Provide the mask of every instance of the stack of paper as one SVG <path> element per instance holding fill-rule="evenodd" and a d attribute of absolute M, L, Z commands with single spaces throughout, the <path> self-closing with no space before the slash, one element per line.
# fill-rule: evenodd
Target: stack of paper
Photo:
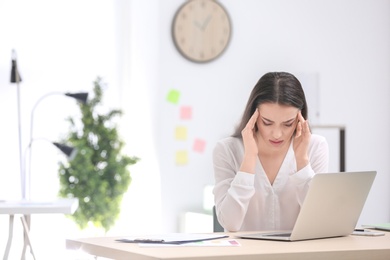
<path fill-rule="evenodd" d="M 181 233 L 173 233 L 169 234 L 152 235 L 142 236 L 131 236 L 118 239 L 115 241 L 130 243 L 140 243 L 163 244 L 182 244 L 186 243 L 199 242 L 211 240 L 222 238 L 226 238 L 229 236 L 222 234 L 215 234 L 217 233 L 209 234 L 203 234 Z"/>
<path fill-rule="evenodd" d="M 138 243 L 139 247 L 190 247 L 234 247 L 241 246 L 241 245 L 237 240 L 233 239 L 228 239 L 226 240 L 210 240 L 195 242 L 184 243 L 178 244 L 166 244 L 162 243 L 158 244 L 150 243 Z"/>

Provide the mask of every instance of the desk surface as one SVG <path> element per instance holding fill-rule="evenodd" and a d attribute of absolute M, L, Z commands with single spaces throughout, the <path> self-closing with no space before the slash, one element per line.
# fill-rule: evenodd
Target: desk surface
<path fill-rule="evenodd" d="M 352 259 L 356 260 L 361 259 L 390 259 L 390 232 L 386 232 L 385 236 L 370 237 L 366 236 L 351 236 L 335 238 L 290 242 L 266 241 L 236 238 L 237 233 L 226 233 L 230 237 L 225 239 L 235 239 L 242 245 L 239 247 L 188 247 L 183 246 L 179 247 L 140 247 L 136 244 L 123 243 L 114 241 L 120 237 L 99 237 L 75 239 L 67 239 L 66 244 L 66 248 L 70 250 L 80 250 L 92 255 L 114 259 L 127 259 L 146 260 L 169 259 L 187 259 L 191 260 L 208 259 L 240 260 L 251 259 L 287 259 L 291 260 L 298 259 Z"/>
<path fill-rule="evenodd" d="M 30 201 L 26 200 L 12 201 L 0 201 L 0 214 L 6 214 L 10 215 L 19 214 L 27 214 L 50 213 L 73 214 L 76 209 L 77 209 L 78 205 L 78 199 L 57 199 L 50 201 Z"/>

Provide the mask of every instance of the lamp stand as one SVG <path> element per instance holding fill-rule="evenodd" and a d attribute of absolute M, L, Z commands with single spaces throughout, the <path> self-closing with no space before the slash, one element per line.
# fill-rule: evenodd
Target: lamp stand
<path fill-rule="evenodd" d="M 21 124 L 21 120 L 20 95 L 19 76 L 17 73 L 17 83 L 16 81 L 17 89 L 17 95 L 18 115 L 18 129 L 19 149 L 19 155 L 20 167 L 21 179 L 21 183 L 22 199 L 25 200 L 26 198 L 25 188 L 26 184 L 25 175 L 23 167 L 23 163 L 22 146 L 22 141 Z"/>
<path fill-rule="evenodd" d="M 12 50 L 12 62 L 11 75 L 10 82 L 12 83 L 16 83 L 17 91 L 17 98 L 18 128 L 19 150 L 19 155 L 20 173 L 21 191 L 22 199 L 25 200 L 26 198 L 25 186 L 26 187 L 25 173 L 23 165 L 23 161 L 22 140 L 21 114 L 20 87 L 20 82 L 22 81 L 17 67 L 17 59 L 15 50 Z"/>

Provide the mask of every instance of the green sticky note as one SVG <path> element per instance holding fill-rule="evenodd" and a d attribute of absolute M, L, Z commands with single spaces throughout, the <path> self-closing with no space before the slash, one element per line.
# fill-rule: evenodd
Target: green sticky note
<path fill-rule="evenodd" d="M 174 104 L 178 104 L 180 96 L 180 92 L 177 90 L 174 89 L 169 91 L 167 97 L 167 101 Z"/>

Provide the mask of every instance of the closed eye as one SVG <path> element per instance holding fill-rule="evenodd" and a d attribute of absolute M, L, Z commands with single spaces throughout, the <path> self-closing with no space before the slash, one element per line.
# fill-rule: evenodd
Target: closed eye
<path fill-rule="evenodd" d="M 265 120 L 262 121 L 265 126 L 269 126 L 273 124 L 271 122 L 263 121 Z"/>

